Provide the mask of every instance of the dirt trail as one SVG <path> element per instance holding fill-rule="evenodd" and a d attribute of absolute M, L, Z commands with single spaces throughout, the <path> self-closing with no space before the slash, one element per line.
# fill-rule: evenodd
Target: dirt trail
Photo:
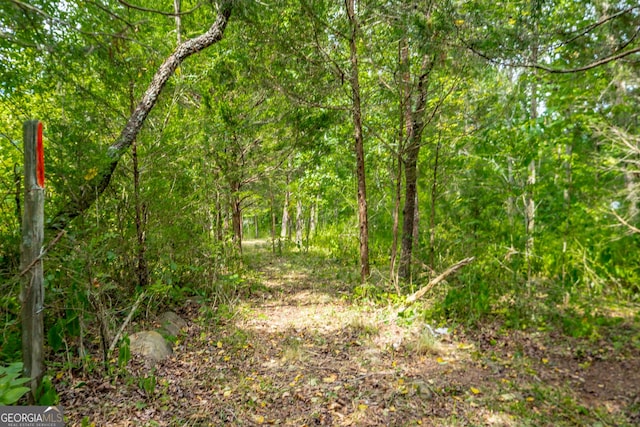
<path fill-rule="evenodd" d="M 400 327 L 393 311 L 350 302 L 348 298 L 351 289 L 334 277 L 326 277 L 333 270 L 325 265 L 292 263 L 269 257 L 265 262 L 255 266 L 262 274 L 264 288 L 245 309 L 234 326 L 249 333 L 259 361 L 248 374 L 268 380 L 267 400 L 260 401 L 252 422 L 292 425 L 430 425 L 443 418 L 450 418 L 455 412 L 446 401 L 437 402 L 444 377 L 448 387 L 456 388 L 463 394 L 467 388 L 466 381 L 486 374 L 480 369 L 474 368 L 468 353 L 459 349 L 450 342 L 436 341 L 427 326 L 420 322 Z"/>
<path fill-rule="evenodd" d="M 81 379 L 82 387 L 70 387 L 60 395 L 74 426 L 87 416 L 86 425 L 178 425 L 182 426 L 229 425 L 347 426 L 582 425 L 599 422 L 603 425 L 633 425 L 640 368 L 636 351 L 626 359 L 627 379 L 601 373 L 602 361 L 594 360 L 589 369 L 576 373 L 579 361 L 566 354 L 566 340 L 554 348 L 539 334 L 499 333 L 495 327 L 467 334 L 457 330 L 435 337 L 430 326 L 417 319 L 396 318 L 393 308 L 353 301 L 351 287 L 340 281 L 340 268 L 328 261 L 301 254 L 282 259 L 261 251 L 248 258 L 256 274 L 243 285 L 246 291 L 235 314 L 220 322 L 220 307 L 191 307 L 182 313 L 192 317 L 189 332 L 176 343 L 174 356 L 150 370 L 133 360 L 127 374 L 110 382 L 97 377 Z M 154 387 L 145 387 L 145 379 L 155 381 Z M 616 389 L 617 396 L 603 392 Z"/>

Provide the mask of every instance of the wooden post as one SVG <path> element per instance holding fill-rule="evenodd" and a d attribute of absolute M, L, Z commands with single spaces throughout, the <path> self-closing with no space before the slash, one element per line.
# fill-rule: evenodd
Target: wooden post
<path fill-rule="evenodd" d="M 41 258 L 44 232 L 44 155 L 42 135 L 42 123 L 36 120 L 26 121 L 23 128 L 24 144 L 24 209 L 22 226 L 21 264 L 22 280 L 21 293 L 20 297 L 22 305 L 22 347 L 24 371 L 24 375 L 31 378 L 30 386 L 31 390 L 30 401 L 35 402 L 36 392 L 41 382 L 43 374 L 43 351 L 44 335 L 43 318 L 44 302 L 43 267 Z"/>

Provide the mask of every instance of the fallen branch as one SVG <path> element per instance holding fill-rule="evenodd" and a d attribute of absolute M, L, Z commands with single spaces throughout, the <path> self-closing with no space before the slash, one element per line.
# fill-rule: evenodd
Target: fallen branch
<path fill-rule="evenodd" d="M 130 312 L 118 331 L 116 335 L 112 341 L 109 348 L 107 352 L 107 360 L 111 355 L 122 335 L 124 330 L 133 317 L 133 315 L 142 301 L 146 296 L 146 292 L 142 292 L 137 299 L 133 305 Z"/>
<path fill-rule="evenodd" d="M 408 297 L 405 301 L 405 307 L 399 311 L 403 311 L 407 306 L 413 303 L 423 296 L 437 284 L 443 280 L 448 276 L 460 269 L 462 267 L 469 264 L 475 260 L 475 257 L 470 257 L 462 260 L 453 265 L 436 277 L 429 281 L 429 283 Z"/>

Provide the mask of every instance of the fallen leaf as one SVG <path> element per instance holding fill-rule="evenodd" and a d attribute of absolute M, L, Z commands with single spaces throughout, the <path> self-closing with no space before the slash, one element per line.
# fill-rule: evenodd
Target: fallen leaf
<path fill-rule="evenodd" d="M 446 361 L 441 357 L 439 357 L 436 359 L 437 363 L 441 364 L 445 364 L 448 362 Z"/>
<path fill-rule="evenodd" d="M 325 383 L 332 383 L 336 381 L 337 377 L 335 374 L 332 374 L 328 376 L 323 378 L 322 381 Z"/>
<path fill-rule="evenodd" d="M 470 391 L 474 394 L 476 395 L 481 393 L 482 392 L 478 389 L 474 387 L 470 387 Z"/>
<path fill-rule="evenodd" d="M 259 415 L 255 416 L 254 417 L 254 421 L 258 424 L 263 424 L 265 420 L 264 417 L 265 416 Z"/>
<path fill-rule="evenodd" d="M 359 403 L 358 408 L 361 411 L 365 411 L 368 407 L 368 405 L 364 404 L 360 404 Z"/>

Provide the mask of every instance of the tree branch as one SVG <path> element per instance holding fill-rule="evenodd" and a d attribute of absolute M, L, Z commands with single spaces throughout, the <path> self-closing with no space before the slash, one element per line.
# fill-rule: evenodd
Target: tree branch
<path fill-rule="evenodd" d="M 179 17 L 185 15 L 191 14 L 201 6 L 203 2 L 199 2 L 194 8 L 184 12 L 176 12 L 178 11 L 170 12 L 166 12 L 154 9 L 147 8 L 131 4 L 124 0 L 118 0 L 119 3 L 126 7 L 137 10 L 145 12 L 157 14 L 165 16 L 174 17 Z"/>
<path fill-rule="evenodd" d="M 571 69 L 561 69 L 553 68 L 539 64 L 524 64 L 522 67 L 539 69 L 550 73 L 559 74 L 566 74 L 583 72 L 606 64 L 610 62 L 615 61 L 630 55 L 640 52 L 640 45 L 638 47 L 622 52 L 602 58 L 584 66 Z"/>
<path fill-rule="evenodd" d="M 127 317 L 122 324 L 118 331 L 116 335 L 113 339 L 107 351 L 107 359 L 109 358 L 119 341 L 126 327 L 129 323 L 138 307 L 142 301 L 146 296 L 146 291 L 143 291 L 139 296 L 133 305 Z"/>
<path fill-rule="evenodd" d="M 502 61 L 490 56 L 470 45 L 465 43 L 465 46 L 475 54 L 496 65 L 518 68 L 532 68 L 537 69 L 554 74 L 567 74 L 583 72 L 606 64 L 610 62 L 618 60 L 630 55 L 640 52 L 640 46 L 602 58 L 584 66 L 568 69 L 553 68 L 548 66 L 537 63 L 515 63 Z"/>
<path fill-rule="evenodd" d="M 574 36 L 569 39 L 562 42 L 560 46 L 564 46 L 569 44 L 588 33 L 594 29 L 598 27 L 603 25 L 608 22 L 634 10 L 640 7 L 640 6 L 631 6 L 612 15 L 604 17 L 598 21 L 587 26 L 577 32 Z"/>
<path fill-rule="evenodd" d="M 408 297 L 405 302 L 405 307 L 413 303 L 423 296 L 434 286 L 443 280 L 448 276 L 463 267 L 469 264 L 475 260 L 475 257 L 470 257 L 462 260 L 453 265 L 446 270 L 442 273 L 433 279 L 429 281 L 429 283 L 413 294 Z"/>
<path fill-rule="evenodd" d="M 79 198 L 71 201 L 58 212 L 49 224 L 47 228 L 62 230 L 75 218 L 91 207 L 97 198 L 102 194 L 109 184 L 113 173 L 120 159 L 130 146 L 140 131 L 148 115 L 155 105 L 163 88 L 180 64 L 190 56 L 196 54 L 221 40 L 232 10 L 232 1 L 227 0 L 222 3 L 216 20 L 206 33 L 182 43 L 164 62 L 157 71 L 143 96 L 117 139 L 107 150 L 105 164 L 101 166 L 99 171 L 95 178 L 82 187 Z"/>
<path fill-rule="evenodd" d="M 625 226 L 633 233 L 640 234 L 640 229 L 630 224 L 623 218 L 614 211 L 612 210 L 611 212 L 621 224 Z"/>

